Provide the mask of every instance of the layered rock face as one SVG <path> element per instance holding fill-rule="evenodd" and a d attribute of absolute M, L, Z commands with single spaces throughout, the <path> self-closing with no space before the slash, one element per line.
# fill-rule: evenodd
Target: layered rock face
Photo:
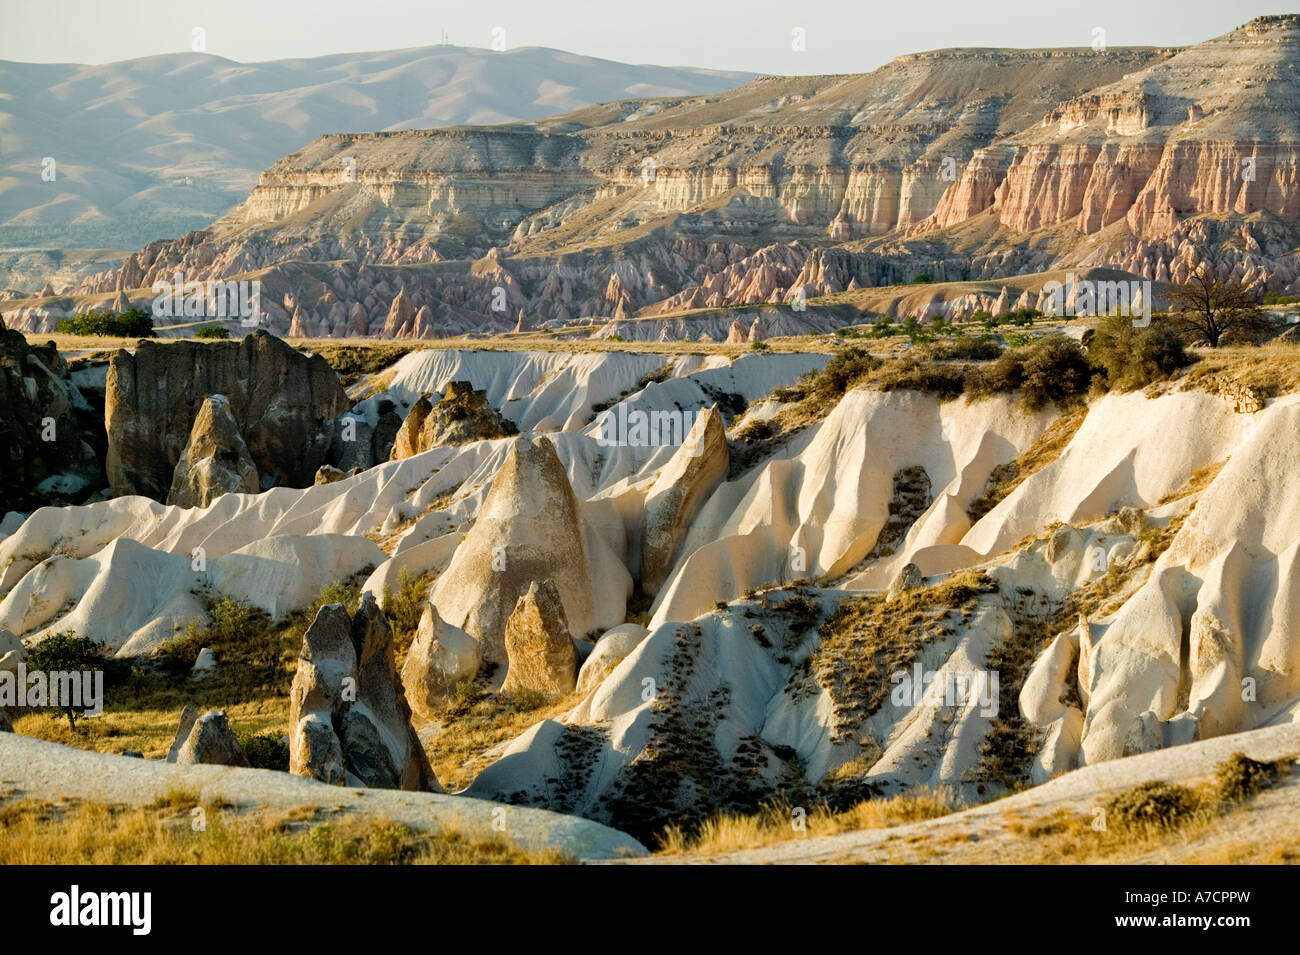
<path fill-rule="evenodd" d="M 209 395 L 225 395 L 229 412 L 261 476 L 261 486 L 310 486 L 320 465 L 326 462 L 336 419 L 351 405 L 335 373 L 321 357 L 303 355 L 262 331 L 237 342 L 156 344 L 142 341 L 134 354 L 121 350 L 114 355 L 107 374 L 106 419 L 109 441 L 107 465 L 111 487 L 117 495 L 140 494 L 161 500 L 167 495 L 199 412 Z"/>
<path fill-rule="evenodd" d="M 334 784 L 408 790 L 440 789 L 410 722 L 410 713 L 396 672 L 390 626 L 369 591 L 364 594 L 358 612 L 350 618 L 341 604 L 323 606 L 306 634 L 291 690 L 290 733 L 291 772 Z"/>
<path fill-rule="evenodd" d="M 0 326 L 0 442 L 5 469 L 0 482 L 0 515 L 11 510 L 26 511 L 45 504 L 78 502 L 103 484 L 102 469 L 92 447 L 82 438 L 82 420 L 91 409 L 69 377 L 67 366 L 53 346 L 32 349 L 20 332 Z"/>

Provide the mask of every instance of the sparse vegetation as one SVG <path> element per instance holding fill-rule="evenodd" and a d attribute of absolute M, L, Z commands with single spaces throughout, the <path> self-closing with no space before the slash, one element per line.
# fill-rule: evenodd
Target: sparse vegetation
<path fill-rule="evenodd" d="M 659 837 L 657 850 L 667 855 L 689 854 L 703 856 L 763 847 L 798 839 L 880 828 L 945 816 L 963 807 L 952 789 L 918 789 L 903 795 L 863 800 L 849 808 L 838 811 L 825 803 L 805 808 L 782 802 L 770 804 L 755 814 L 718 814 L 689 829 L 674 825 L 667 828 Z"/>
<path fill-rule="evenodd" d="M 554 864 L 574 861 L 558 851 L 526 852 L 503 839 L 489 839 L 452 830 L 436 834 L 417 831 L 383 818 L 363 818 L 338 812 L 321 819 L 316 811 L 268 811 L 244 815 L 217 804 L 204 804 L 206 828 L 195 831 L 190 810 L 201 804 L 192 795 L 176 793 L 147 806 L 129 807 L 94 802 L 21 800 L 0 804 L 0 865 L 54 864 L 235 865 L 297 865 Z"/>

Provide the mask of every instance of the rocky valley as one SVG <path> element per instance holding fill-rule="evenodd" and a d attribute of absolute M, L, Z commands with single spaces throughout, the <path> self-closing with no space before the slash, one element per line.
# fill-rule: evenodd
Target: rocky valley
<path fill-rule="evenodd" d="M 183 862 L 1296 862 L 1300 700 L 1300 17 L 1287 13 L 1187 46 L 944 49 L 905 55 L 868 74 L 749 77 L 672 70 L 599 103 L 573 90 L 513 119 L 480 109 L 438 129 L 428 109 L 357 132 L 341 125 L 269 164 L 240 204 L 179 238 L 158 238 L 93 273 L 57 256 L 23 257 L 18 273 L 44 282 L 0 295 L 0 861 Z M 83 673 L 100 695 L 71 702 L 53 697 L 62 671 Z M 105 850 L 61 835 L 92 819 Z"/>

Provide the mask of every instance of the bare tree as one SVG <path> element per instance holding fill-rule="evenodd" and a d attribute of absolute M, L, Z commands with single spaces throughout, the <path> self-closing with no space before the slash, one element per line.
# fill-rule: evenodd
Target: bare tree
<path fill-rule="evenodd" d="M 1174 286 L 1169 290 L 1170 311 L 1175 327 L 1191 341 L 1202 341 L 1215 349 L 1226 339 L 1250 339 L 1262 332 L 1269 324 L 1251 292 L 1239 282 L 1220 278 L 1208 266 L 1200 265 L 1189 277 L 1186 283 Z"/>

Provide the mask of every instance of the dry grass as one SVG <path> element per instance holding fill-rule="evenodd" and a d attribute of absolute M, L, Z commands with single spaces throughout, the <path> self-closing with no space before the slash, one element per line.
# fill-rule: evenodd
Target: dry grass
<path fill-rule="evenodd" d="M 467 864 L 555 864 L 573 861 L 558 851 L 527 852 L 502 839 L 486 839 L 453 831 L 441 833 L 418 832 L 384 819 L 365 819 L 341 813 L 321 822 L 316 812 L 293 810 L 273 813 L 239 814 L 222 805 L 202 804 L 190 793 L 176 792 L 148 806 L 128 807 L 94 802 L 19 800 L 0 805 L 0 864 L 289 865 L 346 864 L 462 865 Z"/>
<path fill-rule="evenodd" d="M 449 792 L 465 788 L 491 760 L 486 754 L 495 747 L 515 739 L 541 720 L 559 717 L 576 703 L 576 696 L 542 701 L 524 696 L 516 699 L 486 691 L 478 684 L 462 684 L 448 700 L 438 718 L 444 728 L 429 746 L 430 762 L 437 778 Z"/>
<path fill-rule="evenodd" d="M 944 816 L 963 808 L 953 790 L 942 788 L 935 791 L 923 789 L 899 796 L 865 800 L 846 810 L 837 812 L 825 806 L 818 806 L 802 813 L 786 803 L 773 804 L 757 814 L 741 815 L 718 814 L 689 831 L 676 826 L 669 826 L 660 838 L 659 852 L 667 855 L 688 853 L 706 855 L 757 848 L 795 839 L 882 828 Z"/>
<path fill-rule="evenodd" d="M 146 758 L 163 758 L 171 746 L 184 704 L 180 702 L 174 706 L 136 709 L 106 704 L 104 714 L 96 718 L 78 719 L 75 732 L 70 729 L 66 717 L 55 711 L 25 712 L 13 721 L 14 731 L 20 735 L 41 739 L 91 751 L 119 754 L 129 751 L 141 752 Z M 237 733 L 259 734 L 268 732 L 280 735 L 289 732 L 289 698 L 279 696 L 235 704 L 211 704 L 226 711 L 232 729 Z M 211 707 L 202 705 L 199 712 Z M 178 690 L 178 699 L 185 696 Z"/>
<path fill-rule="evenodd" d="M 858 727 L 885 704 L 891 691 L 890 674 L 909 668 L 927 643 L 952 639 L 973 613 L 982 597 L 997 592 L 997 584 L 981 572 L 962 572 L 937 585 L 900 592 L 891 599 L 878 593 L 844 600 L 819 628 L 821 642 L 810 658 L 811 677 L 831 694 L 834 706 L 831 734 L 832 741 L 856 739 L 868 752 L 879 745 L 876 741 L 857 739 Z M 797 670 L 791 681 L 802 678 Z"/>
<path fill-rule="evenodd" d="M 1258 347 L 1245 345 L 1225 346 L 1215 349 L 1196 349 L 1195 354 L 1201 359 L 1176 380 L 1180 391 L 1198 389 L 1215 392 L 1214 378 L 1227 377 L 1258 390 L 1263 397 L 1271 398 L 1300 391 L 1300 346 L 1283 342 L 1273 342 Z"/>
<path fill-rule="evenodd" d="M 973 523 L 979 520 L 1026 480 L 1059 458 L 1082 425 L 1088 414 L 1087 406 L 1079 406 L 1062 415 L 1014 460 L 993 470 L 983 490 L 967 507 L 967 513 Z"/>

